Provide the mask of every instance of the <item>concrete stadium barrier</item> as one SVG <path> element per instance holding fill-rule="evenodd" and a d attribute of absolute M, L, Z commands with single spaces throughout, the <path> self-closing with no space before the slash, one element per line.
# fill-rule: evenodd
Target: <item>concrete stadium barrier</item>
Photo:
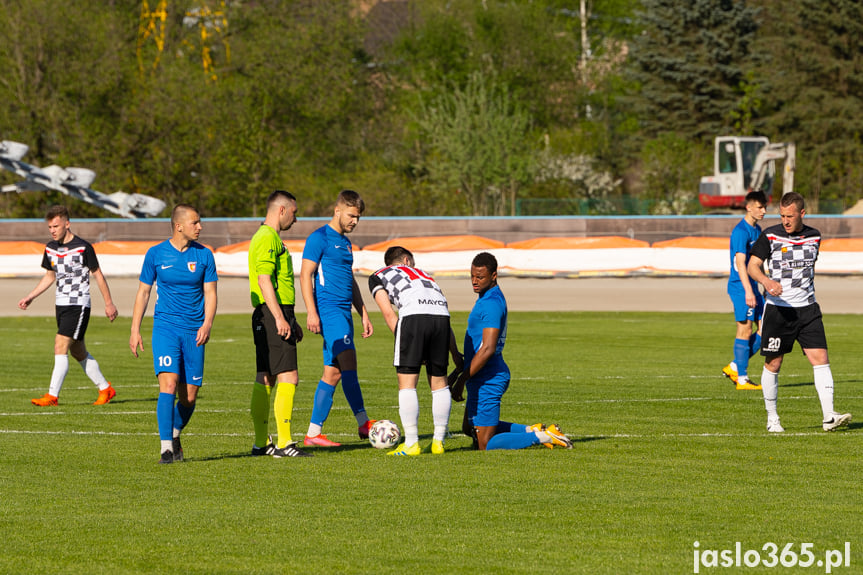
<path fill-rule="evenodd" d="M 362 249 L 354 247 L 354 269 L 357 274 L 367 275 L 384 266 L 384 253 L 391 245 L 402 245 L 414 253 L 418 267 L 440 276 L 468 276 L 474 255 L 487 250 L 498 258 L 500 276 L 530 277 L 665 276 L 701 276 L 714 277 L 727 275 L 730 264 L 727 238 L 686 237 L 650 243 L 623 237 L 540 237 L 506 244 L 498 240 L 470 234 L 461 236 L 404 237 L 371 244 Z M 93 243 L 104 274 L 109 277 L 138 276 L 146 253 L 157 241 L 107 241 Z M 823 240 L 817 267 L 818 274 L 849 275 L 863 274 L 863 239 L 844 238 Z M 42 275 L 41 254 L 45 245 L 30 241 L 0 242 L 0 277 L 25 277 Z M 224 276 L 247 277 L 249 240 L 213 249 L 219 273 Z M 284 244 L 292 255 L 296 274 L 300 270 L 304 240 L 286 240 Z"/>

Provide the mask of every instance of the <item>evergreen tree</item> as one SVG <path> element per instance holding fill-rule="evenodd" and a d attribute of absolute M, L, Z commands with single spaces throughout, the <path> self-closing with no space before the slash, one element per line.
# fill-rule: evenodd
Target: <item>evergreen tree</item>
<path fill-rule="evenodd" d="M 848 206 L 859 198 L 863 189 L 863 51 L 863 3 L 859 0 L 799 0 L 792 4 L 775 0 L 761 0 L 764 7 L 766 33 L 758 42 L 759 49 L 771 55 L 771 62 L 761 72 L 764 104 L 759 129 L 776 141 L 788 140 L 797 142 L 798 158 L 795 185 L 817 209 L 819 199 L 838 199 Z"/>
<path fill-rule="evenodd" d="M 753 65 L 751 46 L 758 28 L 757 9 L 747 6 L 744 0 L 645 0 L 639 16 L 643 31 L 633 41 L 630 57 L 631 72 L 640 89 L 632 101 L 640 119 L 643 137 L 653 137 L 666 132 L 706 142 L 732 129 L 735 116 L 745 101 L 747 72 Z"/>

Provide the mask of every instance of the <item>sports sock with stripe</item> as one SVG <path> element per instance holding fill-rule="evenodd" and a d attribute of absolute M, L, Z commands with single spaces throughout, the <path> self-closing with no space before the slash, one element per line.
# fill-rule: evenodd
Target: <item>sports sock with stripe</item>
<path fill-rule="evenodd" d="M 250 408 L 250 412 L 253 423 L 255 438 L 255 446 L 262 447 L 268 445 L 268 422 L 270 407 L 270 399 L 271 387 L 256 381 L 253 385 Z"/>
<path fill-rule="evenodd" d="M 276 447 L 283 448 L 291 442 L 291 424 L 293 403 L 297 385 L 292 383 L 281 382 L 277 384 L 274 402 L 274 416 L 276 419 L 278 439 Z"/>

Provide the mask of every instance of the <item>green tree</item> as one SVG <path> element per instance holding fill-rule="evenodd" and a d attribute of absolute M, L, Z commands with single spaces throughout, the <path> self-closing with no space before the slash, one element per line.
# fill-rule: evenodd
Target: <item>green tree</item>
<path fill-rule="evenodd" d="M 691 214 L 701 210 L 697 201 L 697 190 L 700 177 L 708 173 L 710 149 L 707 144 L 695 143 L 673 134 L 665 134 L 645 142 L 641 154 L 644 188 L 642 197 L 653 201 L 652 214 Z"/>
<path fill-rule="evenodd" d="M 771 55 L 769 66 L 760 71 L 766 85 L 764 91 L 765 113 L 759 124 L 759 129 L 776 141 L 793 141 L 797 142 L 798 158 L 795 185 L 809 200 L 811 209 L 816 209 L 819 200 L 836 200 L 848 206 L 860 198 L 863 187 L 863 55 L 863 4 L 857 0 L 799 0 L 791 4 L 767 0 L 760 0 L 764 7 L 766 34 L 757 43 L 761 50 Z"/>
<path fill-rule="evenodd" d="M 130 19 L 124 10 L 111 10 L 90 3 L 64 3 L 47 0 L 24 2 L 0 0 L 0 68 L 4 71 L 0 78 L 0 136 L 27 144 L 31 150 L 25 161 L 40 166 L 54 165 L 87 167 L 98 173 L 93 188 L 114 191 L 116 183 L 110 138 L 116 132 L 129 91 L 127 67 L 134 57 L 134 52 L 124 57 Z M 18 196 L 4 196 L 2 210 L 6 216 L 41 215 L 48 204 L 69 201 L 60 193 L 28 193 Z M 76 216 L 105 215 L 103 211 L 83 203 L 75 203 L 73 212 Z M 5 173 L 0 176 L 4 183 L 15 178 Z"/>
<path fill-rule="evenodd" d="M 518 189 L 533 178 L 533 152 L 528 145 L 531 122 L 529 115 L 511 98 L 505 87 L 479 73 L 473 73 L 464 89 L 454 88 L 451 93 L 438 96 L 424 106 L 418 121 L 422 135 L 427 143 L 427 154 L 424 159 L 424 165 L 432 184 L 464 195 L 473 215 L 504 215 L 507 202 L 512 210 Z"/>
<path fill-rule="evenodd" d="M 758 10 L 748 6 L 744 0 L 642 0 L 643 8 L 639 15 L 642 33 L 633 39 L 630 60 L 632 77 L 638 82 L 638 90 L 632 101 L 642 126 L 642 136 L 649 138 L 667 132 L 677 134 L 685 139 L 705 142 L 733 128 L 734 112 L 739 112 L 742 100 L 747 96 L 746 86 L 747 72 L 754 62 L 751 46 L 758 28 Z"/>

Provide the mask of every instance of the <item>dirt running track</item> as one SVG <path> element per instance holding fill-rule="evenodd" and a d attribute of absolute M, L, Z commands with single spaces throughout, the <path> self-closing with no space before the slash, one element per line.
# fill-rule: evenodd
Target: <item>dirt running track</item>
<path fill-rule="evenodd" d="M 692 312 L 731 312 L 731 305 L 726 293 L 726 280 L 721 278 L 642 278 L 543 279 L 503 278 L 499 281 L 512 311 L 669 311 Z M 863 277 L 820 276 L 816 280 L 816 295 L 824 313 L 842 313 L 863 314 Z M 54 316 L 53 288 L 42 294 L 26 312 L 17 309 L 17 302 L 37 284 L 38 278 L 0 279 L 0 316 L 39 315 Z M 248 279 L 242 278 L 222 278 L 219 282 L 219 313 L 249 313 Z M 469 311 L 475 300 L 468 278 L 446 278 L 439 281 L 453 311 Z M 131 313 L 138 282 L 135 278 L 108 278 L 113 298 L 122 316 L 128 317 Z M 368 294 L 366 278 L 357 277 L 367 305 L 372 312 L 378 310 Z M 102 312 L 102 298 L 94 285 L 94 317 Z M 298 294 L 297 312 L 306 311 Z M 154 306 L 151 300 L 149 314 Z"/>

